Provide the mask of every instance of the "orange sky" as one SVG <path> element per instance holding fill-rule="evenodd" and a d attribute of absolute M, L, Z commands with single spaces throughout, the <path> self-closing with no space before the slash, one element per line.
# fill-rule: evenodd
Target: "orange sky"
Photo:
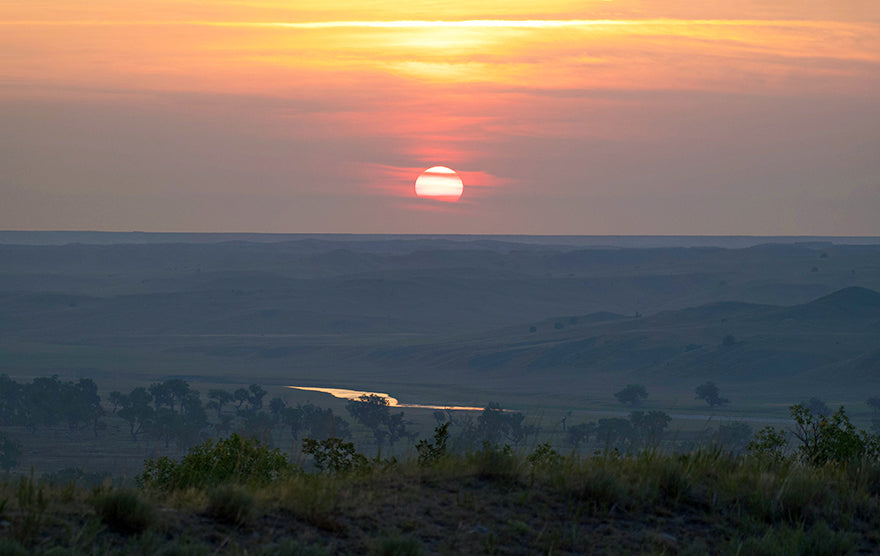
<path fill-rule="evenodd" d="M 0 124 L 0 220 L 6 229 L 57 229 L 416 233 L 709 234 L 880 234 L 880 27 L 880 3 L 857 0 L 702 1 L 456 2 L 296 2 L 217 2 L 101 0 L 82 4 L 60 1 L 0 3 Z M 412 184 L 420 169 L 436 165 L 453 166 L 465 179 L 465 195 L 453 206 L 437 208 L 413 197 Z"/>

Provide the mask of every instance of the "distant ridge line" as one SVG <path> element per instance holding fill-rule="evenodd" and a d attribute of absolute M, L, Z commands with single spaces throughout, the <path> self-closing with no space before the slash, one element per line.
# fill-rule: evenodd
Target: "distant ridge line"
<path fill-rule="evenodd" d="M 248 233 L 226 232 L 145 232 L 67 231 L 55 230 L 35 231 L 0 230 L 0 244 L 35 245 L 95 244 L 99 245 L 126 244 L 194 243 L 203 244 L 241 242 L 248 243 L 279 243 L 310 240 L 332 242 L 420 241 L 485 242 L 497 242 L 569 247 L 620 248 L 658 248 L 691 247 L 743 248 L 770 244 L 815 247 L 834 244 L 855 245 L 880 245 L 880 236 L 769 236 L 747 235 L 730 236 L 696 235 L 537 235 L 515 234 L 368 234 L 342 233 Z"/>

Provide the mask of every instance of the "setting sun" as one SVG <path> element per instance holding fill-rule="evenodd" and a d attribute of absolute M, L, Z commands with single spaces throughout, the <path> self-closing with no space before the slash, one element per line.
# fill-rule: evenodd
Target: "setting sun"
<path fill-rule="evenodd" d="M 461 179 L 455 171 L 449 168 L 442 166 L 435 166 L 424 171 L 417 179 L 415 183 L 415 192 L 418 197 L 453 202 L 458 201 L 463 192 L 463 183 Z"/>

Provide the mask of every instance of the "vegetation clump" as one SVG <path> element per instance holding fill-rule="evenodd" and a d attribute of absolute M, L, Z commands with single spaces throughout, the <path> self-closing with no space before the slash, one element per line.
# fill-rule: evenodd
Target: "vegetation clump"
<path fill-rule="evenodd" d="M 251 520 L 255 511 L 254 504 L 254 497 L 245 489 L 238 485 L 229 484 L 216 487 L 208 491 L 208 502 L 205 513 L 218 523 L 236 526 L 246 526 Z"/>
<path fill-rule="evenodd" d="M 165 456 L 156 459 L 150 459 L 145 463 L 144 470 L 137 478 L 138 483 L 147 488 L 170 490 L 191 487 L 215 486 L 226 483 L 245 484 L 264 484 L 295 472 L 296 468 L 280 450 L 271 448 L 264 443 L 254 438 L 245 438 L 237 434 L 215 441 L 211 439 L 193 448 L 179 463 Z"/>
<path fill-rule="evenodd" d="M 142 533 L 155 523 L 156 517 L 155 510 L 150 504 L 143 500 L 139 492 L 131 490 L 112 490 L 97 495 L 94 499 L 93 503 L 95 510 L 103 522 L 115 531 L 129 535 Z"/>
<path fill-rule="evenodd" d="M 304 438 L 302 452 L 313 457 L 315 468 L 319 471 L 326 471 L 338 473 L 353 471 L 366 471 L 370 464 L 365 456 L 357 452 L 353 443 L 344 441 L 338 438 L 331 438 L 321 441 L 309 438 Z"/>

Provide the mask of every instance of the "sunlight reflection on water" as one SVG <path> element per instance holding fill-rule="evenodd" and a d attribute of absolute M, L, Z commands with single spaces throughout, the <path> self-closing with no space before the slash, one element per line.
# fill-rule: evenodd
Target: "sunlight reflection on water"
<path fill-rule="evenodd" d="M 364 395 L 375 395 L 386 399 L 389 406 L 404 408 L 425 409 L 454 410 L 465 411 L 481 411 L 484 409 L 479 407 L 462 406 L 407 404 L 402 404 L 395 398 L 386 393 L 351 390 L 347 389 L 315 387 L 288 386 L 288 388 L 307 391 L 313 391 L 330 394 L 335 397 L 343 399 L 355 400 Z"/>

